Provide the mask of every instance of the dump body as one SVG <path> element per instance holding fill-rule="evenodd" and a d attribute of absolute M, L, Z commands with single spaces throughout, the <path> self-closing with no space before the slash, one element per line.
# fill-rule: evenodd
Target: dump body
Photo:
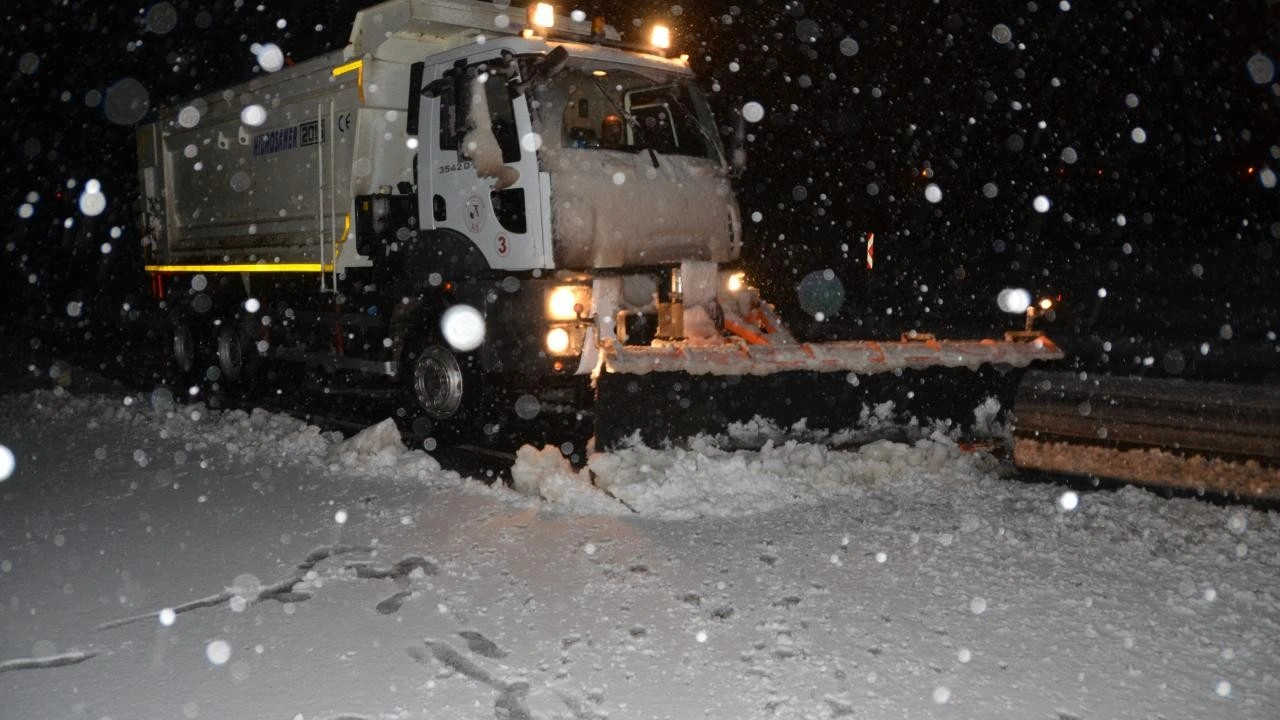
<path fill-rule="evenodd" d="M 374 186 L 412 179 L 411 152 L 378 153 L 369 138 L 396 126 L 367 99 L 362 103 L 355 73 L 334 74 L 344 55 L 340 51 L 285 68 L 233 90 L 212 93 L 182 105 L 163 109 L 154 123 L 139 130 L 155 264 L 332 264 L 343 243 L 353 197 Z"/>

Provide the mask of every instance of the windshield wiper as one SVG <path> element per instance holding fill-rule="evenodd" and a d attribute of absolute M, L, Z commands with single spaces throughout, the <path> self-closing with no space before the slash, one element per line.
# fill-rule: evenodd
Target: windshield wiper
<path fill-rule="evenodd" d="M 621 108 L 614 100 L 598 77 L 593 76 L 592 80 L 600 92 L 612 106 L 627 122 L 635 132 L 641 143 L 641 148 L 648 151 L 654 168 L 656 169 L 660 167 L 657 155 L 645 131 L 632 115 Z"/>
<path fill-rule="evenodd" d="M 715 151 L 720 158 L 722 165 L 727 164 L 726 159 L 720 150 L 719 145 L 710 132 L 703 124 L 700 118 L 688 107 L 682 102 L 674 88 L 668 88 L 668 94 L 673 103 L 682 110 L 698 129 L 708 147 Z"/>

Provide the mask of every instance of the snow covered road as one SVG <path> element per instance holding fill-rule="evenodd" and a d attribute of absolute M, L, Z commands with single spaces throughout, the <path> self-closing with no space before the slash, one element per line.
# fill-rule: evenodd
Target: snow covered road
<path fill-rule="evenodd" d="M 942 437 L 909 445 L 879 442 L 851 454 L 797 444 L 751 452 L 633 450 L 593 459 L 596 487 L 548 453 L 525 449 L 514 473 L 517 485 L 542 498 L 460 477 L 421 452 L 404 450 L 389 424 L 347 441 L 281 415 L 167 406 L 121 393 L 74 395 L 60 390 L 0 396 L 0 441 L 16 458 L 0 489 L 0 718 L 692 718 L 1274 718 L 1280 708 L 1280 518 L 1274 513 L 1161 498 L 1138 489 L 1080 494 L 1007 480 L 989 457 L 961 453 Z"/>

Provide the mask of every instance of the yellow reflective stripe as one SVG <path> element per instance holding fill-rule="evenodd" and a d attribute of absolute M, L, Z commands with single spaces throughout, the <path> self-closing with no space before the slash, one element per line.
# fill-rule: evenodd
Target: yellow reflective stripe
<path fill-rule="evenodd" d="M 362 59 L 357 59 L 338 66 L 331 71 L 331 76 L 334 77 L 354 71 L 357 72 L 357 86 L 360 101 L 363 103 L 365 99 L 363 77 L 363 63 Z"/>
<path fill-rule="evenodd" d="M 261 263 L 226 263 L 224 264 L 191 264 L 145 265 L 144 268 L 147 272 L 160 273 L 211 272 L 249 272 L 264 273 L 271 272 L 286 273 L 331 272 L 335 269 L 333 263 L 275 263 L 271 264 Z M 351 221 L 350 214 L 344 214 L 344 231 L 337 244 L 337 251 L 339 254 L 350 233 Z"/>
<path fill-rule="evenodd" d="M 345 214 L 344 219 L 344 230 L 337 242 L 334 254 L 334 261 L 341 256 L 341 251 L 349 235 L 351 220 L 350 214 Z"/>
<path fill-rule="evenodd" d="M 170 273 L 197 272 L 253 272 L 262 273 L 271 272 L 292 273 L 315 272 L 330 272 L 334 269 L 332 264 L 307 263 L 249 264 L 229 264 L 145 265 L 146 272 Z"/>
<path fill-rule="evenodd" d="M 359 71 L 362 67 L 363 62 L 362 59 L 357 59 L 338 66 L 332 70 L 332 75 L 336 76 L 350 72 L 354 70 Z"/>

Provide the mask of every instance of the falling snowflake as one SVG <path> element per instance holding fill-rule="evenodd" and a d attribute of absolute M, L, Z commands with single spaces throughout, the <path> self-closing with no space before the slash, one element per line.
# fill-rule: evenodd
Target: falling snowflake
<path fill-rule="evenodd" d="M 241 112 L 241 120 L 244 124 L 252 127 L 256 127 L 265 123 L 267 115 L 265 108 L 258 104 L 252 104 L 243 108 Z"/>
<path fill-rule="evenodd" d="M 0 482 L 8 479 L 12 474 L 15 468 L 16 462 L 13 452 L 6 446 L 0 444 Z"/>
<path fill-rule="evenodd" d="M 262 44 L 254 43 L 250 49 L 254 54 L 259 65 L 266 72 L 276 72 L 283 68 L 285 61 L 283 52 L 275 43 L 268 43 Z"/>
<path fill-rule="evenodd" d="M 206 657 L 213 665 L 223 665 L 230 659 L 231 653 L 231 647 L 226 641 L 220 640 L 214 640 L 206 645 Z"/>
<path fill-rule="evenodd" d="M 1057 503 L 1060 508 L 1065 511 L 1070 511 L 1074 510 L 1078 507 L 1079 499 L 1078 494 L 1073 491 L 1066 491 L 1058 497 Z"/>

